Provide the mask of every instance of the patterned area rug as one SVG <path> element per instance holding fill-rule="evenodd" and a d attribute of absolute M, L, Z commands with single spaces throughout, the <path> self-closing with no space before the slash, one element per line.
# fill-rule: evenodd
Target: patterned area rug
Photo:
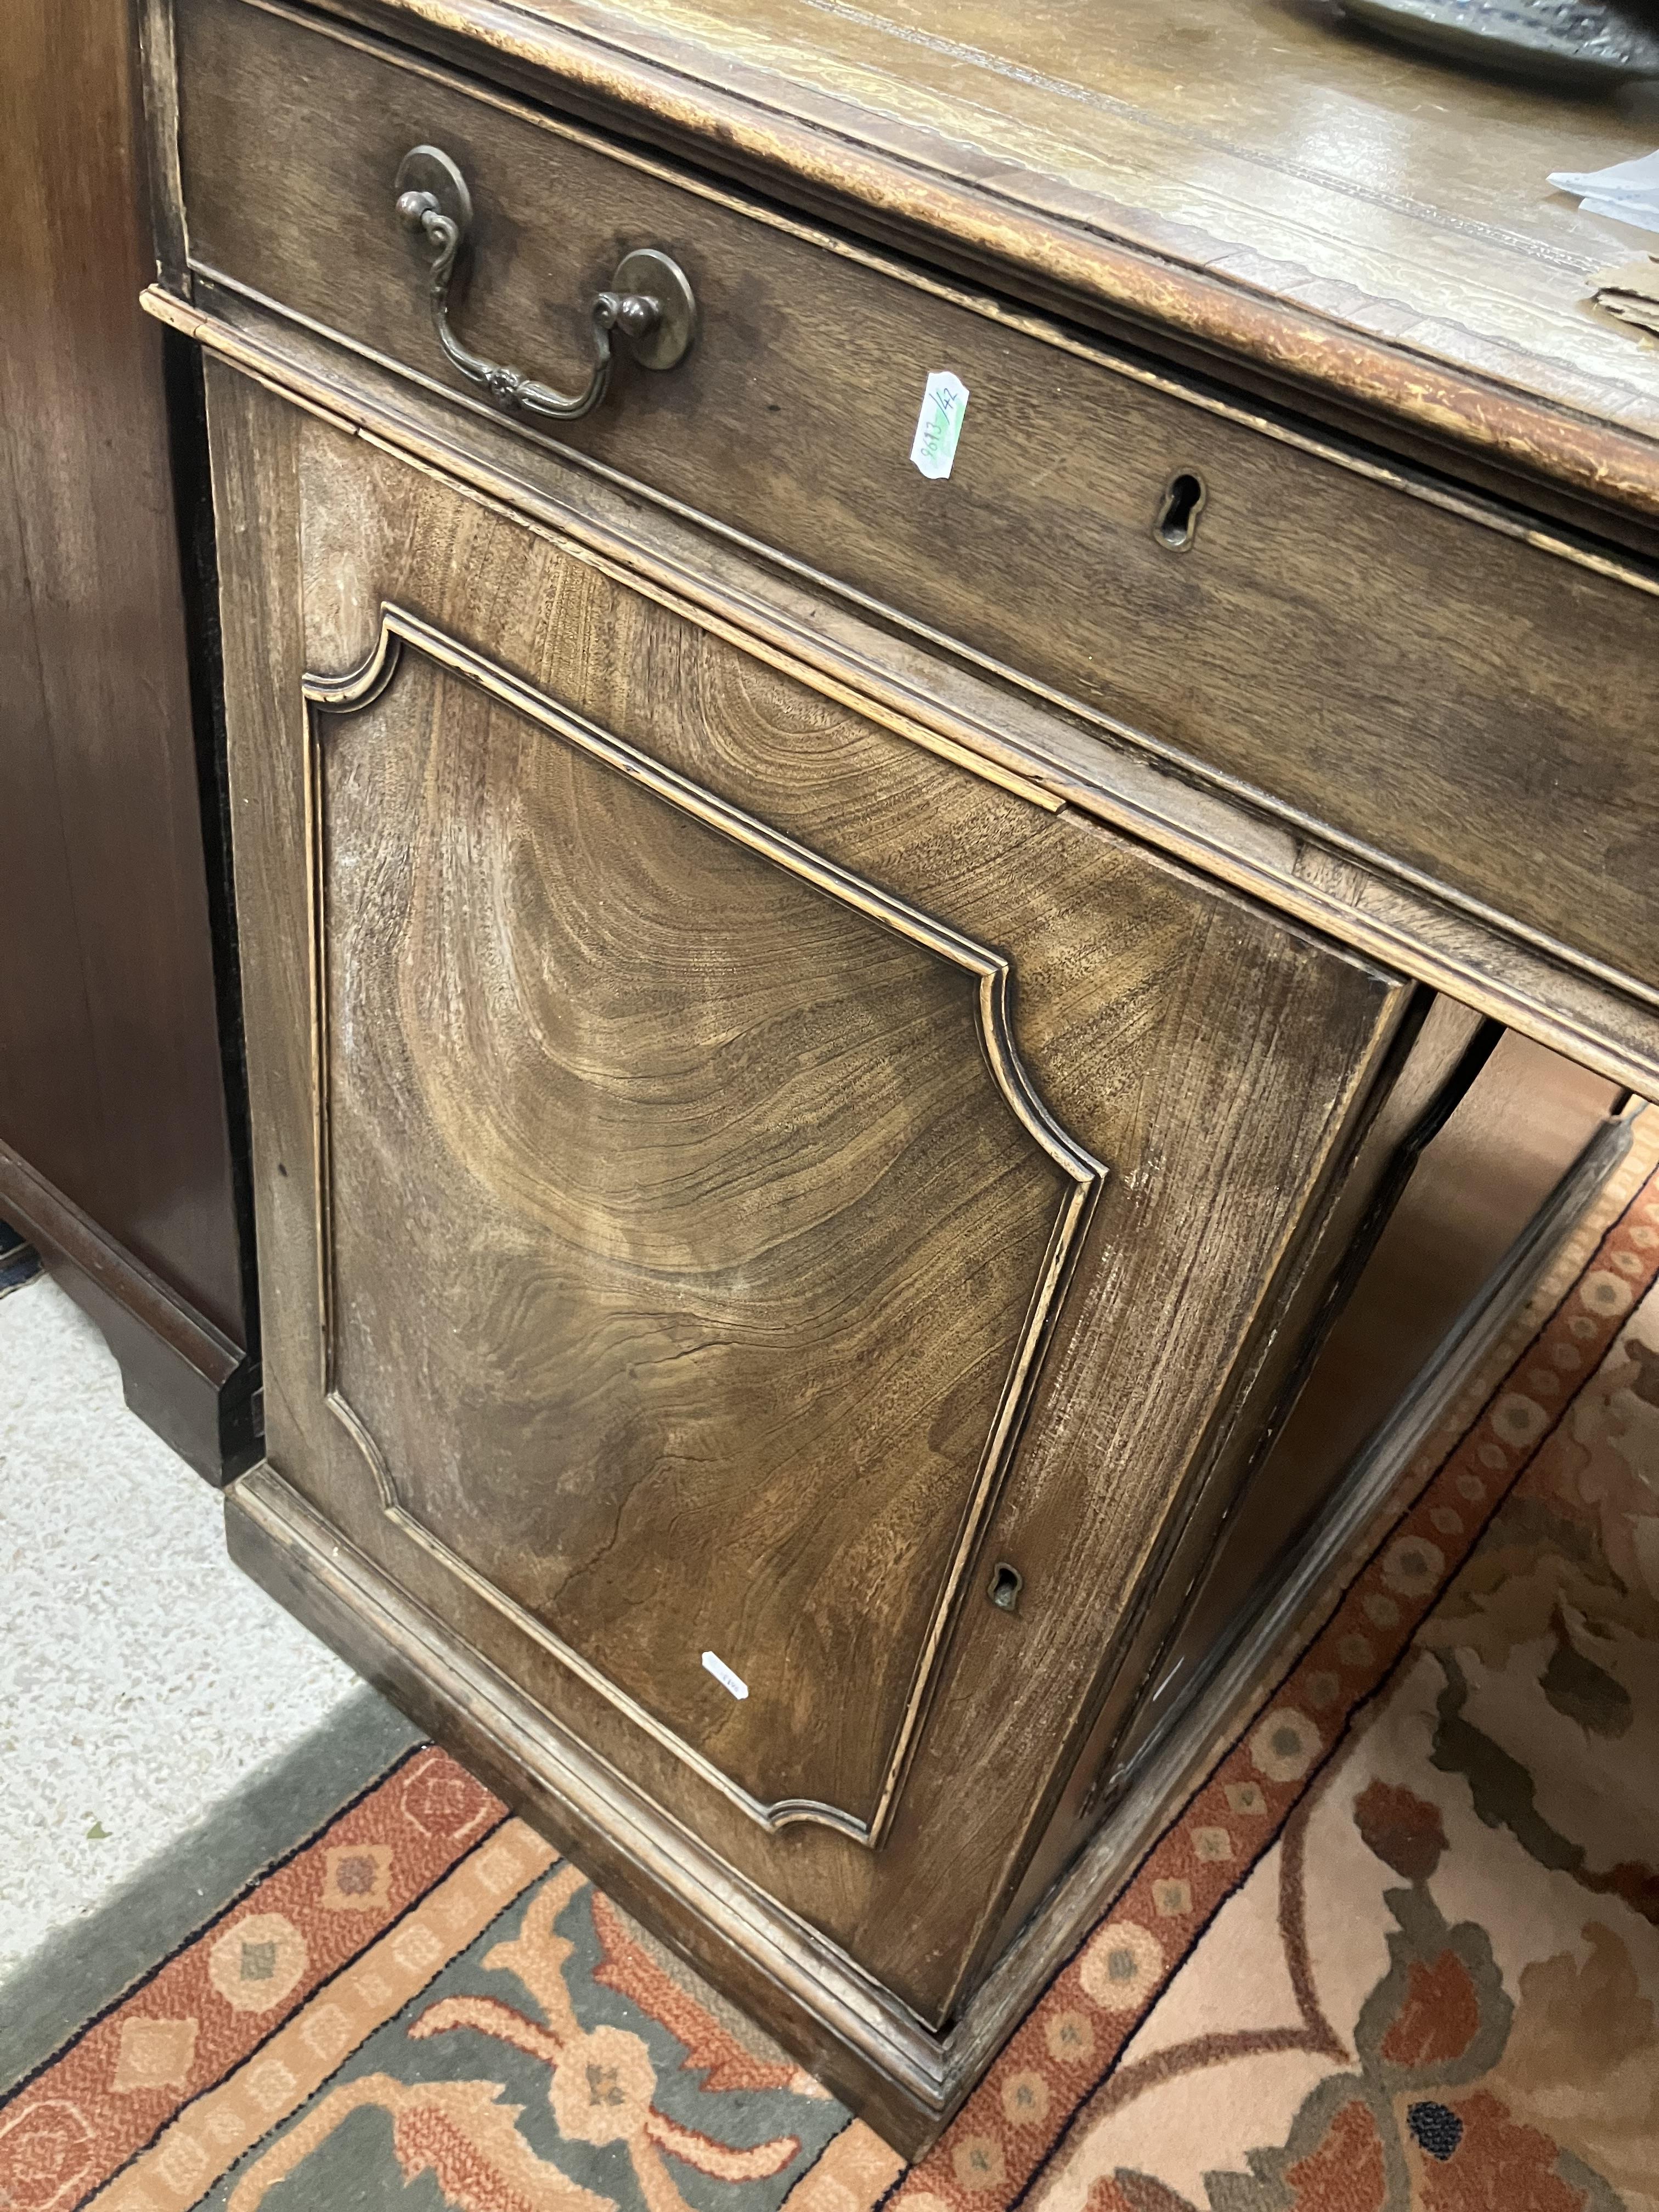
<path fill-rule="evenodd" d="M 0 2105 L 0 2203 L 13 2212 L 180 2212 L 199 2204 L 248 2212 L 1659 2212 L 1659 1129 L 1645 1129 L 1601 1206 L 1413 1471 L 1390 1522 L 1358 1550 L 1293 1663 L 1237 1722 L 1210 1774 L 1042 1996 L 957 2120 L 915 2167 L 901 2160 L 438 1751 L 420 1747 L 71 2039 Z"/>

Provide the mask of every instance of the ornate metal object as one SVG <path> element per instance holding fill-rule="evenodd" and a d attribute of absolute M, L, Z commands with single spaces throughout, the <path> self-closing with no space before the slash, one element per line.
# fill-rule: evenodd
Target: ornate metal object
<path fill-rule="evenodd" d="M 586 387 L 576 393 L 564 393 L 512 367 L 486 361 L 460 343 L 449 319 L 449 288 L 472 228 L 471 193 L 460 169 L 440 148 L 421 144 L 408 151 L 399 166 L 395 185 L 397 216 L 402 226 L 433 249 L 428 283 L 434 328 L 446 356 L 460 374 L 484 389 L 498 406 L 534 416 L 568 420 L 586 415 L 605 398 L 614 366 L 613 331 L 628 341 L 635 362 L 650 370 L 667 370 L 684 358 L 695 335 L 697 309 L 689 281 L 672 258 L 653 247 L 632 251 L 619 261 L 610 288 L 596 295 L 590 309 L 597 358 Z"/>
<path fill-rule="evenodd" d="M 1659 76 L 1659 33 L 1633 8 L 1619 4 L 1619 0 L 1341 0 L 1346 13 L 1397 40 L 1430 49 L 1483 68 L 1546 79 L 1552 83 L 1603 82 L 1637 76 Z"/>

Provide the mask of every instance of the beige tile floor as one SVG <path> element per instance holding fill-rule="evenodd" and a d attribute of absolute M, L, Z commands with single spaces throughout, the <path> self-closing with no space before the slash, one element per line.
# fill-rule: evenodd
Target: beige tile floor
<path fill-rule="evenodd" d="M 0 1299 L 0 1981 L 53 1932 L 97 1907 L 119 1882 L 188 1829 L 264 1760 L 287 1748 L 339 1705 L 356 1686 L 347 1669 L 233 1567 L 224 1553 L 219 1497 L 124 1406 L 118 1370 L 98 1331 L 45 1275 Z"/>

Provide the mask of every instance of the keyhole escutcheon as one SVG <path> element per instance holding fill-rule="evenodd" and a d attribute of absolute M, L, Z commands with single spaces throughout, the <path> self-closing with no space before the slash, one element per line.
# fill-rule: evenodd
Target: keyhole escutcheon
<path fill-rule="evenodd" d="M 1170 550 L 1179 551 L 1188 550 L 1193 544 L 1199 516 L 1206 503 L 1208 492 L 1202 478 L 1192 471 L 1182 471 L 1174 476 L 1166 488 L 1155 520 L 1153 533 L 1158 543 Z"/>
<path fill-rule="evenodd" d="M 994 1606 L 1010 1613 L 1017 1611 L 1024 1580 L 1018 1571 L 1006 1562 L 1000 1562 L 994 1566 L 988 1589 L 988 1595 Z"/>

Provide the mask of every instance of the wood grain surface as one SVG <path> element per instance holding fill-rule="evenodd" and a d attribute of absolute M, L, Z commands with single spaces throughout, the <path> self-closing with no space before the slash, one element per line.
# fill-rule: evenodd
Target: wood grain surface
<path fill-rule="evenodd" d="M 1097 10 L 728 0 L 335 0 L 316 18 L 269 0 L 178 0 L 179 222 L 166 234 L 229 368 L 210 370 L 267 1342 L 271 1462 L 232 1510 L 239 1555 L 910 2144 L 961 2094 L 1060 1920 L 1012 1926 L 1088 1828 L 1093 1781 L 1230 1494 L 1272 1427 L 1399 1133 L 1474 1025 L 1407 978 L 1455 982 L 1613 1056 L 1649 1051 L 1659 965 L 1644 864 L 1659 794 L 1647 694 L 1659 575 L 1659 386 L 1643 354 L 1582 308 L 1595 225 L 1529 179 L 1643 149 L 1651 94 L 1596 110 L 1468 86 L 1358 39 L 1309 0 Z M 699 346 L 672 376 L 621 373 L 608 406 L 556 443 L 510 428 L 447 377 L 390 191 L 403 152 L 441 143 L 472 181 L 478 226 L 456 318 L 478 350 L 568 386 L 584 374 L 586 305 L 627 246 L 672 252 L 702 305 Z M 974 395 L 952 477 L 925 483 L 907 463 L 923 376 L 944 367 Z M 1355 952 L 1170 857 L 1170 850 L 1353 933 Z M 1183 472 L 1203 491 L 1190 544 L 1159 542 L 1160 504 Z"/>
<path fill-rule="evenodd" d="M 1009 1066 L 1002 962 L 567 719 L 505 696 L 491 667 L 408 624 L 392 674 L 370 663 L 362 708 L 346 699 L 313 715 L 319 871 L 313 921 L 321 974 L 331 1392 L 409 1524 L 545 1632 L 559 1656 L 769 1826 L 811 1817 L 869 1837 L 890 1808 L 914 1717 L 1023 1402 L 1024 1378 L 1102 1170 L 1065 1141 Z"/>
<path fill-rule="evenodd" d="M 0 1212 L 38 1237 L 56 1271 L 111 1334 L 131 1395 L 190 1459 L 222 1476 L 218 1398 L 246 1342 L 237 1217 L 220 1042 L 170 438 L 167 362 L 186 382 L 195 364 L 138 309 L 138 290 L 154 272 L 125 0 L 25 0 L 7 13 L 0 77 L 0 172 L 7 208 L 0 395 L 0 842 L 5 854 L 0 981 Z"/>
<path fill-rule="evenodd" d="M 470 282 L 458 319 L 470 345 L 572 387 L 584 376 L 586 307 L 627 246 L 655 241 L 684 263 L 702 301 L 702 334 L 691 360 L 668 376 L 623 372 L 611 401 L 566 434 L 567 444 L 680 505 L 706 514 L 1110 720 L 1168 757 L 1196 766 L 1552 944 L 1659 991 L 1646 856 L 1659 822 L 1659 763 L 1649 687 L 1659 596 L 1277 436 L 1048 330 L 1022 330 L 602 147 L 245 0 L 185 0 L 179 13 L 183 167 L 195 262 L 420 374 L 454 386 L 430 330 L 421 257 L 392 219 L 391 179 L 410 144 L 441 143 L 469 176 L 477 218 Z M 908 459 L 926 374 L 948 366 L 972 394 L 949 482 L 926 480 Z M 1153 528 L 1169 484 L 1187 472 L 1206 489 L 1192 544 L 1173 552 Z M 303 145 L 304 220 L 276 218 Z"/>
<path fill-rule="evenodd" d="M 471 409 L 363 359 L 344 375 L 338 346 L 240 294 L 198 283 L 199 307 L 152 286 L 143 296 L 148 310 L 254 380 L 349 435 L 362 435 L 560 532 L 595 562 L 693 620 L 719 629 L 739 608 L 753 649 L 781 651 L 824 688 L 902 735 L 1054 809 L 1068 804 L 1462 1001 L 1644 1096 L 1659 1095 L 1659 1014 L 1645 997 L 1518 937 L 1500 913 L 1479 917 L 1425 886 L 1403 883 L 1382 856 L 1364 860 L 1154 754 L 1140 741 L 1074 707 L 1063 712 L 941 642 L 842 600 L 808 570 L 788 569 L 762 548 L 730 540 L 634 491 L 486 409 Z"/>
<path fill-rule="evenodd" d="M 681 150 L 698 145 L 726 173 L 771 177 L 796 204 L 839 209 L 854 228 L 915 240 L 926 257 L 953 266 L 1002 264 L 1027 297 L 1068 298 L 1083 320 L 1106 318 L 1237 361 L 1461 452 L 1653 518 L 1659 511 L 1659 376 L 1650 352 L 1585 305 L 1590 271 L 1641 245 L 1640 234 L 1585 215 L 1546 182 L 1553 169 L 1592 169 L 1650 149 L 1659 134 L 1655 88 L 1578 99 L 1471 76 L 1376 41 L 1319 0 L 1244 0 L 1227 9 L 1132 0 L 1104 16 L 1086 0 L 1056 0 L 1039 9 L 908 0 L 869 8 L 850 0 L 537 0 L 507 12 L 472 0 L 334 0 L 334 10 L 383 27 Z"/>
<path fill-rule="evenodd" d="M 731 1863 L 930 2019 L 948 2014 L 1111 1669 L 1114 1626 L 1135 1610 L 1163 1534 L 1193 1502 L 1304 1262 L 1299 1231 L 1359 1139 L 1409 995 L 1399 981 L 1068 812 L 1051 813 L 909 743 L 820 689 L 811 669 L 781 673 L 775 645 L 690 623 L 562 541 L 215 370 L 210 385 L 227 604 L 240 897 L 249 921 L 250 1029 L 273 1462 L 349 1539 Z M 325 1399 L 313 1125 L 304 670 L 342 678 L 369 660 L 386 600 L 611 737 L 1011 962 L 1013 1043 L 1054 1121 L 1111 1171 L 1099 1196 L 1010 1474 L 981 1543 L 889 1832 L 878 1850 L 815 1824 L 769 1833 L 470 1582 L 387 1518 L 373 1470 Z M 519 914 L 541 915 L 550 944 L 587 903 L 555 863 L 562 769 L 542 758 L 527 788 L 526 734 L 492 714 L 463 763 L 437 742 L 436 691 L 387 690 L 389 775 L 428 764 L 437 843 L 414 861 L 415 806 L 368 809 L 369 846 L 389 876 L 453 882 L 465 851 L 517 853 L 501 890 L 444 906 L 446 962 L 402 964 L 405 1006 L 454 979 L 508 975 Z M 378 1175 L 400 1207 L 358 1222 L 336 1297 L 396 1298 L 372 1278 L 422 1267 L 447 1238 L 459 1297 L 483 1300 L 492 1275 L 465 1259 L 469 1240 L 524 1205 L 532 1146 L 484 1142 L 471 1183 L 458 1156 L 435 1181 L 405 1141 L 417 1087 L 404 1030 L 350 1052 L 388 1056 L 366 1097 L 398 1102 Z M 792 950 L 755 934 L 756 988 L 774 971 L 800 995 L 815 957 L 832 978 L 848 957 L 845 914 L 806 921 L 793 885 L 788 906 L 756 908 L 799 940 Z M 610 1662 L 642 1685 L 673 1638 L 653 1611 L 668 1595 L 653 1568 L 621 1622 L 594 1622 Z M 420 1482 L 447 1486 L 454 1528 L 494 1447 L 482 1413 L 461 1464 L 419 1435 Z M 957 1207 L 949 1152 L 930 1139 L 907 1169 L 929 1193 L 908 1224 Z M 465 1015 L 435 1000 L 428 1023 L 507 1050 L 478 981 Z M 505 1086 L 480 1082 L 465 1124 L 488 1135 L 501 1098 L 527 1100 L 527 1061 L 511 1057 Z M 787 1065 L 783 1042 L 744 1027 L 725 1049 L 760 1073 Z M 497 1271 L 497 1299 L 532 1294 L 540 1260 L 521 1243 Z M 768 1476 L 760 1429 L 720 1477 L 740 1497 Z M 1004 1294 L 958 1279 L 947 1311 L 977 1328 Z M 652 1001 L 665 1031 L 708 1018 L 679 964 L 677 1002 Z M 836 986 L 792 1036 L 809 1070 L 815 1035 L 836 1033 Z M 990 1605 L 982 1585 L 998 1559 L 1024 1577 L 1017 1613 Z M 914 1070 L 963 1069 L 949 1028 Z M 486 1559 L 506 1486 L 468 1533 Z M 402 1365 L 449 1357 L 437 1322 Z M 904 1000 L 864 963 L 890 1023 Z M 984 1251 L 976 1224 L 957 1218 L 958 1255 Z M 1029 1178 L 1030 1149 L 1003 1136 L 1003 1160 Z M 844 1621 L 837 1668 L 854 1668 L 858 1640 Z M 929 1442 L 935 1455 L 960 1452 L 948 1420 Z M 871 1095 L 890 1097 L 866 1031 Z M 882 1618 L 908 1601 L 872 1583 Z M 538 1505 L 520 1499 L 517 1525 L 535 1535 Z M 523 1018 L 552 1020 L 544 983 Z M 821 1079 L 800 1074 L 795 1095 L 823 1101 Z M 614 837 L 602 857 L 628 882 Z"/>

